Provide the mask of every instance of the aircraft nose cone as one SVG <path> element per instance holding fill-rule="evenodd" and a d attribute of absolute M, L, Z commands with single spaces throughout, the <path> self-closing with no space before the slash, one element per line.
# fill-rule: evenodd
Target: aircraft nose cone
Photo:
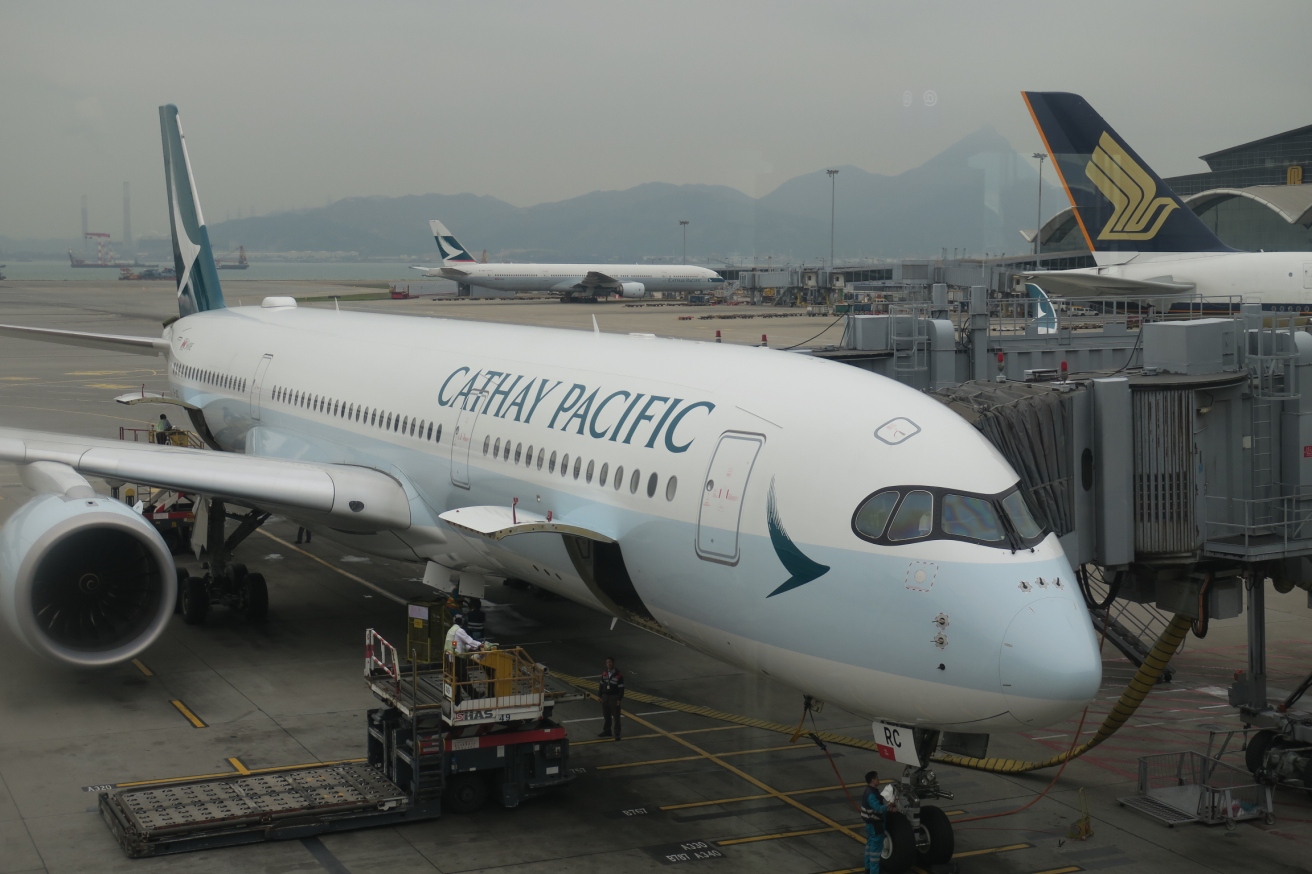
<path fill-rule="evenodd" d="M 1086 705 L 1097 693 L 1101 680 L 1101 659 L 1091 621 L 1083 604 L 1066 598 L 1045 598 L 1026 605 L 1013 619 L 1004 635 L 999 662 L 1002 692 L 1014 717 L 1025 726 L 1040 726 L 1055 723 Z"/>

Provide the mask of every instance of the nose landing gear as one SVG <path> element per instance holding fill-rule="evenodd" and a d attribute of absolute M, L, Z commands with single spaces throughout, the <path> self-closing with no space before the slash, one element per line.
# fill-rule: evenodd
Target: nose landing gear
<path fill-rule="evenodd" d="M 913 750 L 895 749 L 893 755 L 905 765 L 901 778 L 884 787 L 881 793 L 890 807 L 886 821 L 881 870 L 897 874 L 910 870 L 914 865 L 929 871 L 943 871 L 956 850 L 952 824 L 943 809 L 923 802 L 939 799 L 951 800 L 954 795 L 940 786 L 936 774 L 921 763 L 927 762 L 938 744 L 939 732 L 925 729 L 901 729 L 911 732 L 914 740 Z M 880 742 L 879 727 L 883 723 L 876 723 L 876 741 Z"/>

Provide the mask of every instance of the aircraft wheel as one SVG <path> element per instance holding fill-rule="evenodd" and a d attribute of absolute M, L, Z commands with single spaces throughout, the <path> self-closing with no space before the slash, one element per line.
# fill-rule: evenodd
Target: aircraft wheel
<path fill-rule="evenodd" d="M 177 590 L 174 614 L 181 614 L 183 611 L 183 593 L 189 577 L 187 570 L 176 566 L 176 582 Z"/>
<path fill-rule="evenodd" d="M 261 621 L 267 617 L 268 609 L 268 595 L 266 581 L 261 573 L 248 573 L 244 581 L 244 611 L 246 616 L 253 621 Z"/>
<path fill-rule="evenodd" d="M 898 874 L 909 870 L 916 860 L 916 849 L 914 831 L 908 819 L 904 814 L 893 812 L 885 815 L 886 825 L 882 854 L 881 871 Z"/>
<path fill-rule="evenodd" d="M 954 850 L 954 834 L 950 820 L 941 808 L 934 806 L 923 806 L 920 812 L 920 822 L 925 831 L 928 841 L 925 846 L 917 849 L 917 862 L 922 867 L 946 863 L 951 860 Z"/>
<path fill-rule="evenodd" d="M 444 802 L 448 811 L 459 814 L 474 813 L 484 805 L 488 796 L 488 786 L 484 774 L 476 772 L 467 772 L 451 776 L 443 796 Z"/>
<path fill-rule="evenodd" d="M 192 625 L 199 625 L 203 623 L 209 610 L 210 602 L 208 588 L 204 579 L 195 577 L 188 577 L 183 587 L 182 594 L 182 612 L 185 623 Z"/>

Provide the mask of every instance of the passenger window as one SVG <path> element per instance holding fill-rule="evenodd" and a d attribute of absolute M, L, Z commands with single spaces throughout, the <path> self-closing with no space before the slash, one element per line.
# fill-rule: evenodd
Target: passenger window
<path fill-rule="evenodd" d="M 966 537 L 975 540 L 992 542 L 1004 539 L 1002 526 L 991 501 L 985 499 L 954 494 L 947 494 L 942 498 L 941 523 L 943 533 L 952 536 Z"/>
<path fill-rule="evenodd" d="M 504 448 L 503 460 L 507 461 L 510 459 L 511 451 L 511 445 L 508 439 L 505 443 Z"/>
<path fill-rule="evenodd" d="M 492 456 L 495 458 L 499 457 L 500 453 L 501 443 L 501 439 L 497 438 L 493 447 Z"/>
<path fill-rule="evenodd" d="M 635 469 L 631 476 L 629 489 L 632 494 L 636 494 L 640 483 L 641 475 L 639 470 Z"/>
<path fill-rule="evenodd" d="M 647 487 L 647 495 L 649 498 L 653 497 L 656 491 L 658 483 L 658 475 L 655 473 L 651 473 L 649 477 Z"/>
<path fill-rule="evenodd" d="M 929 491 L 916 490 L 908 493 L 899 507 L 888 532 L 888 539 L 892 541 L 902 541 L 925 537 L 933 532 L 933 496 Z"/>
<path fill-rule="evenodd" d="M 562 477 L 566 476 L 568 472 L 569 462 L 570 457 L 568 453 L 565 453 L 562 458 L 560 468 Z"/>
<path fill-rule="evenodd" d="M 587 466 L 585 476 L 585 481 L 590 484 L 594 478 L 595 460 L 590 460 Z"/>
<path fill-rule="evenodd" d="M 541 448 L 538 452 L 536 463 L 536 467 L 539 471 L 543 466 L 545 453 L 545 449 Z"/>
<path fill-rule="evenodd" d="M 522 450 L 522 443 L 517 443 L 514 454 L 514 462 L 517 466 L 521 460 Z"/>
<path fill-rule="evenodd" d="M 429 422 L 427 426 L 427 432 L 426 439 L 431 441 L 433 436 L 433 423 Z"/>
<path fill-rule="evenodd" d="M 1002 499 L 1002 505 L 1014 529 L 1025 540 L 1031 540 L 1039 536 L 1044 529 L 1032 516 L 1021 492 L 1017 489 Z"/>
<path fill-rule="evenodd" d="M 854 526 L 859 534 L 872 538 L 882 537 L 890 516 L 901 494 L 895 490 L 889 490 L 877 494 L 868 500 L 858 511 L 854 520 Z"/>
<path fill-rule="evenodd" d="M 486 456 L 488 455 L 490 443 L 491 440 L 490 435 L 485 436 L 483 447 L 483 455 Z"/>
<path fill-rule="evenodd" d="M 604 462 L 600 469 L 598 483 L 599 481 L 599 486 L 603 487 L 607 484 L 609 464 Z"/>
<path fill-rule="evenodd" d="M 526 451 L 525 456 L 525 463 L 526 467 L 532 467 L 534 456 L 534 448 L 531 444 Z"/>
<path fill-rule="evenodd" d="M 617 491 L 621 488 L 624 474 L 624 469 L 622 465 L 616 467 L 613 485 L 614 489 Z"/>
<path fill-rule="evenodd" d="M 557 453 L 553 451 L 549 459 L 548 465 L 548 469 L 549 473 L 554 473 L 556 467 L 556 463 Z"/>
<path fill-rule="evenodd" d="M 668 502 L 673 500 L 677 490 L 677 477 L 671 476 L 668 481 L 665 494 Z"/>
<path fill-rule="evenodd" d="M 434 439 L 435 443 L 440 443 L 441 439 L 442 429 L 442 425 L 439 423 L 437 427 Z"/>
<path fill-rule="evenodd" d="M 573 470 L 573 477 L 576 481 L 579 477 L 581 472 L 581 456 L 575 458 Z"/>

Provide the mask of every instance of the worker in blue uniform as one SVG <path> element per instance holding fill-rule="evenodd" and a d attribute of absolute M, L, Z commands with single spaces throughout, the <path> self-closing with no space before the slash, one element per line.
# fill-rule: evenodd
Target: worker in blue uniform
<path fill-rule="evenodd" d="M 865 855 L 865 869 L 868 874 L 879 874 L 885 836 L 885 819 L 888 809 L 879 789 L 879 777 L 876 771 L 870 771 L 865 776 L 866 785 L 862 794 L 860 806 L 861 819 L 866 823 L 867 840 Z"/>

